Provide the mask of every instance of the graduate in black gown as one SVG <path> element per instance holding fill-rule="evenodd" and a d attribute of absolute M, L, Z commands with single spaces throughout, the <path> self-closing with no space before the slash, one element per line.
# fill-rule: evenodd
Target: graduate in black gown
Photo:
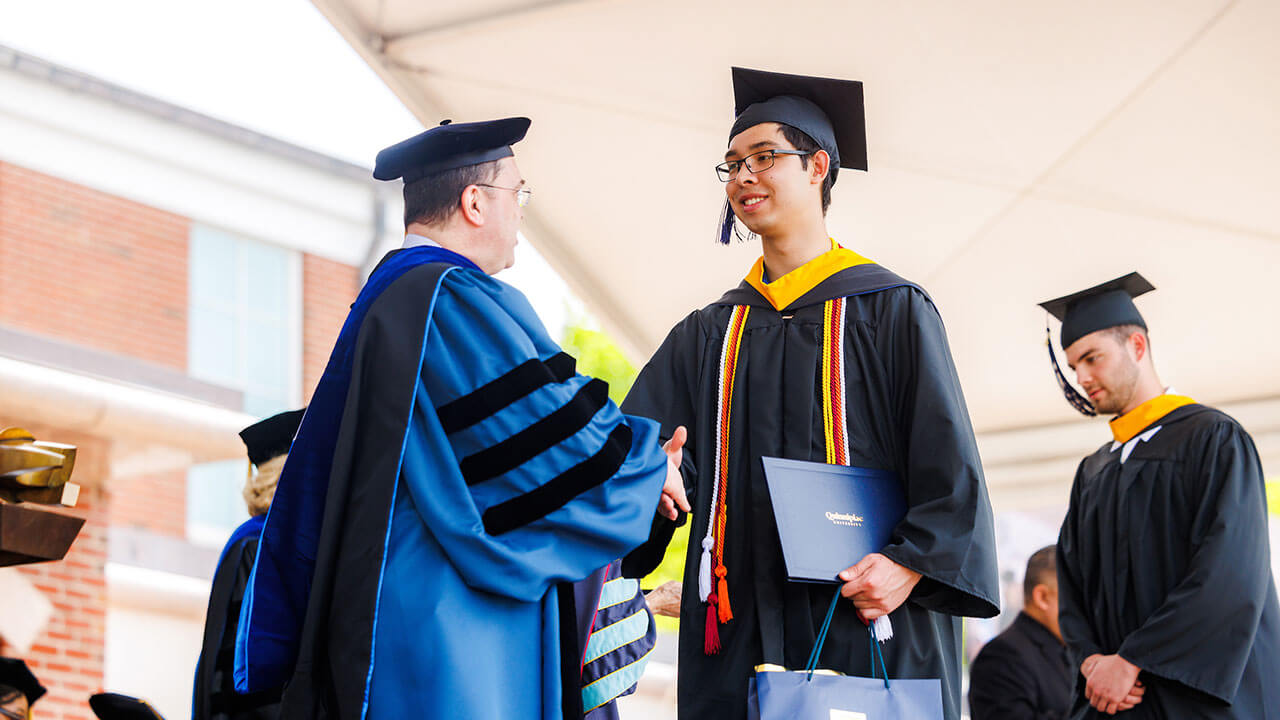
<path fill-rule="evenodd" d="M 242 430 L 240 435 L 246 446 L 251 467 L 244 491 L 244 497 L 251 517 L 235 530 L 225 546 L 213 578 L 202 649 L 195 677 L 192 720 L 269 720 L 279 716 L 277 692 L 239 694 L 235 692 L 233 672 L 236 631 L 246 585 L 255 560 L 260 536 L 275 487 L 292 441 L 303 416 L 303 409 L 276 414 Z"/>
<path fill-rule="evenodd" d="M 890 677 L 941 677 L 947 718 L 959 718 L 961 615 L 989 617 L 998 613 L 997 574 L 991 510 L 973 433 L 940 315 L 924 290 L 830 239 L 824 223 L 832 185 L 840 168 L 867 169 L 861 83 L 734 69 L 737 120 L 731 128 L 725 162 L 716 169 L 728 193 L 722 242 L 738 231 L 735 218 L 761 238 L 763 254 L 742 284 L 677 324 L 641 372 L 623 405 L 624 411 L 660 420 L 664 436 L 685 425 L 689 433 L 683 467 L 694 507 L 685 575 L 680 631 L 678 701 L 680 718 L 745 718 L 748 679 L 761 662 L 803 668 L 832 597 L 834 586 L 788 582 L 760 457 L 771 456 L 892 470 L 900 478 L 909 508 L 889 545 L 842 573 L 846 598 L 837 610 L 818 666 L 870 677 L 867 621 L 889 614 L 895 635 L 882 646 Z M 676 525 L 658 517 L 648 543 L 627 557 L 623 573 L 638 577 L 658 563 Z"/>
<path fill-rule="evenodd" d="M 1090 718 L 1113 714 L 1136 718 L 1280 718 L 1280 610 L 1270 565 L 1264 477 L 1251 436 L 1230 416 L 1165 388 L 1156 374 L 1146 323 L 1131 299 L 1154 288 L 1139 274 L 1132 274 L 1042 305 L 1062 321 L 1061 346 L 1088 398 L 1081 397 L 1053 365 L 1072 404 L 1086 414 L 1115 415 L 1109 424 L 1113 437 L 1079 464 L 1058 546 L 1060 625 L 1078 671 L 1071 718 Z"/>

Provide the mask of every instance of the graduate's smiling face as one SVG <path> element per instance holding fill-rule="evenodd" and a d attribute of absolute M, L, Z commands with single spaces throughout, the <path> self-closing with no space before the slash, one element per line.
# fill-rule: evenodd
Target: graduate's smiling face
<path fill-rule="evenodd" d="M 1069 367 L 1075 371 L 1078 383 L 1082 386 L 1099 414 L 1119 414 L 1128 406 L 1138 386 L 1140 375 L 1139 359 L 1132 334 L 1127 337 L 1111 328 L 1090 333 L 1072 343 L 1065 351 Z"/>
<path fill-rule="evenodd" d="M 743 161 L 746 157 L 774 150 L 796 150 L 785 138 L 780 124 L 769 122 L 752 126 L 732 138 L 724 161 L 736 164 L 736 174 L 724 185 L 734 213 L 752 232 L 765 237 L 776 234 L 780 229 L 796 223 L 798 217 L 816 212 L 821 216 L 821 185 L 829 163 L 825 152 L 816 153 L 805 163 L 799 155 L 774 155 L 772 166 L 759 172 L 752 172 Z"/>

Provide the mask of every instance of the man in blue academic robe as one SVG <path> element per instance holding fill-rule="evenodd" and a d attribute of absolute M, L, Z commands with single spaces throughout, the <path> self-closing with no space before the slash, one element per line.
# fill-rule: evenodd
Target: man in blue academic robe
<path fill-rule="evenodd" d="M 259 553 L 242 608 L 236 651 L 236 688 L 242 693 L 283 686 L 283 718 L 581 718 L 582 637 L 572 584 L 600 571 L 646 539 L 655 506 L 670 518 L 687 505 L 678 472 L 681 438 L 668 443 L 664 455 L 656 423 L 622 414 L 608 399 L 605 382 L 576 374 L 574 360 L 557 348 L 520 292 L 489 276 L 512 264 L 518 225 L 530 195 L 509 148 L 527 132 L 527 118 L 441 126 L 380 152 L 373 176 L 384 180 L 405 179 L 406 245 L 382 259 L 354 304 L 290 452 L 261 538 Z"/>

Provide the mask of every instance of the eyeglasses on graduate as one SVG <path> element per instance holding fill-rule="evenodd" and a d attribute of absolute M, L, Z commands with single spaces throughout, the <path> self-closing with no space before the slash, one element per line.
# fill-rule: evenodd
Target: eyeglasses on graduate
<path fill-rule="evenodd" d="M 747 156 L 739 160 L 726 161 L 716 166 L 717 175 L 721 182 L 728 182 L 736 177 L 744 165 L 752 173 L 759 173 L 769 169 L 774 165 L 777 155 L 788 155 L 807 156 L 813 153 L 804 151 L 780 149 L 767 149 Z"/>

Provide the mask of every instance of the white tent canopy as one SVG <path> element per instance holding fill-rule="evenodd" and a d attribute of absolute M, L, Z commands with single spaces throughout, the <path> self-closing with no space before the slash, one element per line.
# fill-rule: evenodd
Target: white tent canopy
<path fill-rule="evenodd" d="M 424 124 L 525 114 L 535 121 L 516 158 L 536 191 L 525 232 L 637 360 L 649 355 L 675 321 L 740 280 L 759 248 L 716 246 L 713 233 L 724 193 L 712 170 L 724 148 L 732 114 L 729 66 L 859 79 L 865 82 L 871 171 L 841 173 L 828 223 L 837 240 L 926 287 L 941 308 L 996 494 L 1004 482 L 1014 488 L 1038 462 L 1045 486 L 1066 487 L 1076 458 L 1108 436 L 1099 423 L 1082 426 L 1059 396 L 1047 365 L 1043 313 L 1034 304 L 1138 268 L 1160 289 L 1142 300 L 1162 378 L 1195 397 L 1249 414 L 1265 455 L 1280 453 L 1280 335 L 1272 331 L 1278 306 L 1271 289 L 1280 261 L 1280 43 L 1280 4 L 1266 0 L 1123 0 L 1119 2 L 762 2 L 480 0 L 459 4 L 390 0 L 315 0 L 317 5 Z"/>

